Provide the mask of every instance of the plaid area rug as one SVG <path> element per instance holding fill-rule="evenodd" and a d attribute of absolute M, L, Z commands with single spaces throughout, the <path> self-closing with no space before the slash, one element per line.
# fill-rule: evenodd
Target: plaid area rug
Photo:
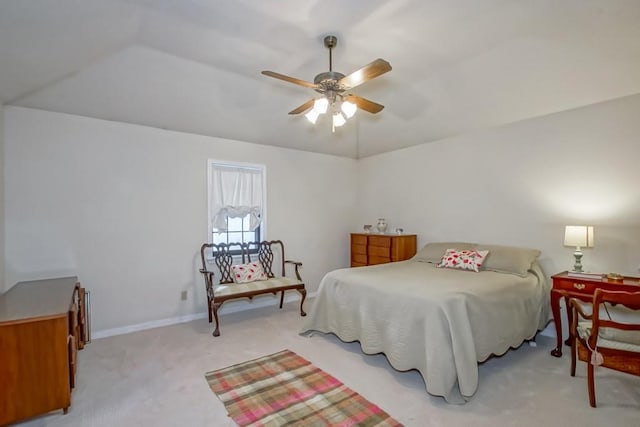
<path fill-rule="evenodd" d="M 385 426 L 403 426 L 385 412 L 339 381 L 288 349 L 277 353 L 207 373 L 205 377 L 212 390 L 224 404 L 231 418 L 240 426 Z"/>

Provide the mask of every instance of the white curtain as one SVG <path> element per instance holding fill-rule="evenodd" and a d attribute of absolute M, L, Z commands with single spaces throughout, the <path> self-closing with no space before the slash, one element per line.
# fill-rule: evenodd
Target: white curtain
<path fill-rule="evenodd" d="M 250 215 L 250 229 L 255 230 L 260 224 L 262 215 L 263 199 L 263 173 L 262 169 L 212 164 L 210 194 L 212 218 L 212 226 L 219 231 L 227 231 L 227 218 L 240 218 Z"/>

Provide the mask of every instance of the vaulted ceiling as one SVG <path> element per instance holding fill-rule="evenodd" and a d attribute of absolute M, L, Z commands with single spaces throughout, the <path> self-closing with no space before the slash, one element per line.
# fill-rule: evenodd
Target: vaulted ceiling
<path fill-rule="evenodd" d="M 0 99 L 2 103 L 258 143 L 358 158 L 633 94 L 640 93 L 640 1 L 634 0 L 317 0 L 313 1 L 277 0 L 0 0 Z M 310 89 L 263 76 L 260 70 L 271 70 L 311 82 L 317 73 L 328 71 L 328 53 L 321 40 L 329 33 L 338 36 L 338 45 L 333 52 L 333 69 L 347 74 L 380 57 L 390 62 L 394 70 L 356 88 L 352 92 L 386 106 L 377 116 L 361 111 L 333 134 L 328 116 L 311 126 L 303 117 L 286 114 L 316 94 Z"/>

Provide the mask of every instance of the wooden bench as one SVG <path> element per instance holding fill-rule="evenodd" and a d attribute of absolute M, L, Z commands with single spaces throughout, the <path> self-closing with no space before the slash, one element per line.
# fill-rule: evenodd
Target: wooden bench
<path fill-rule="evenodd" d="M 251 300 L 254 296 L 264 294 L 276 294 L 280 291 L 280 308 L 282 308 L 284 299 L 284 292 L 288 290 L 296 290 L 301 294 L 300 311 L 300 316 L 307 316 L 302 307 L 306 297 L 306 289 L 299 273 L 299 268 L 303 263 L 285 259 L 284 244 L 280 240 L 255 242 L 222 244 L 206 243 L 201 246 L 201 255 L 202 267 L 200 271 L 204 276 L 208 306 L 209 322 L 215 318 L 215 329 L 212 336 L 220 336 L 218 310 L 225 301 L 234 299 L 247 298 Z M 246 264 L 257 261 L 261 265 L 267 280 L 259 280 L 246 283 L 235 283 L 232 266 L 240 264 Z M 295 278 L 285 276 L 285 264 L 294 266 Z M 281 267 L 281 276 L 276 276 L 273 271 L 279 263 Z M 214 285 L 214 277 L 217 272 L 220 276 L 218 283 Z"/>

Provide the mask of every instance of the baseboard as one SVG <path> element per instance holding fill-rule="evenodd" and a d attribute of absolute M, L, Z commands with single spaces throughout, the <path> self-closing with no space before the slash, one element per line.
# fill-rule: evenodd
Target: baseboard
<path fill-rule="evenodd" d="M 208 312 L 198 313 L 147 322 L 121 327 L 92 332 L 91 340 L 130 333 L 150 329 L 188 322 L 195 320 L 208 318 Z M 220 308 L 219 312 L 220 316 L 229 313 L 248 311 L 270 306 L 274 306 L 279 304 L 279 298 L 261 298 L 250 302 L 245 300 L 233 301 L 228 302 Z M 285 303 L 300 301 L 300 296 L 295 293 L 290 295 L 285 295 Z M 316 296 L 316 292 L 307 293 L 307 298 L 312 298 Z"/>

